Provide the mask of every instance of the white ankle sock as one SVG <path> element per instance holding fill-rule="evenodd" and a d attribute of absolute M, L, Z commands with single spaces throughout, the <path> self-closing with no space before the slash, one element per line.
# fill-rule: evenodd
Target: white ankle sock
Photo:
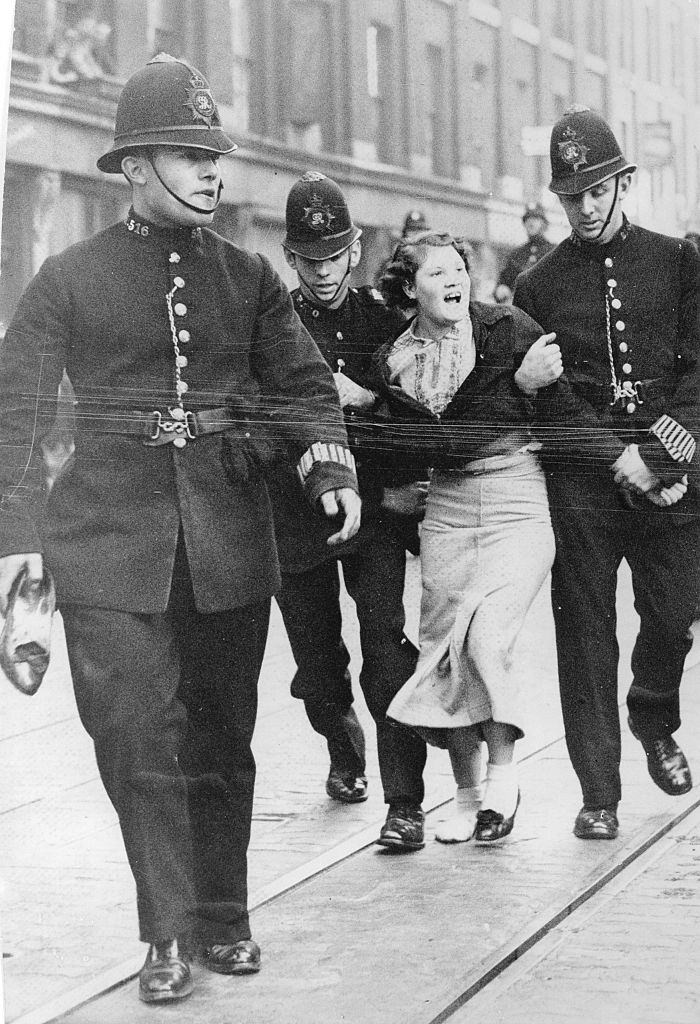
<path fill-rule="evenodd" d="M 518 776 L 516 763 L 499 765 L 488 762 L 487 767 L 486 783 L 482 805 L 483 810 L 488 809 L 500 813 L 507 819 L 515 812 L 518 795 Z"/>
<path fill-rule="evenodd" d="M 482 785 L 471 787 L 458 787 L 449 816 L 444 820 L 438 823 L 435 834 L 436 840 L 446 843 L 466 842 L 471 839 L 476 823 L 476 815 L 481 806 Z"/>

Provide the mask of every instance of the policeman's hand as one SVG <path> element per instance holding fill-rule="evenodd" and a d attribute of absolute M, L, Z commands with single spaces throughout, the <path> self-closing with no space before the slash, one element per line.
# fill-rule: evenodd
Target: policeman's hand
<path fill-rule="evenodd" d="M 398 487 L 384 489 L 381 505 L 382 508 L 395 514 L 415 517 L 422 516 L 424 512 L 429 485 L 429 480 L 412 482 Z"/>
<path fill-rule="evenodd" d="M 41 582 L 43 575 L 43 556 L 38 553 L 29 553 L 27 554 L 16 554 L 0 557 L 0 614 L 5 615 L 7 610 L 7 603 L 10 590 L 15 579 L 24 566 L 28 566 L 28 577 L 30 581 Z"/>
<path fill-rule="evenodd" d="M 525 394 L 534 395 L 538 389 L 552 384 L 563 374 L 563 364 L 559 345 L 553 343 L 557 333 L 550 333 L 541 336 L 527 351 L 519 368 L 514 375 L 515 383 Z"/>
<path fill-rule="evenodd" d="M 361 386 L 341 372 L 337 372 L 333 374 L 339 396 L 341 407 L 345 408 L 348 404 L 360 408 L 367 408 L 371 407 L 375 404 L 376 398 L 375 394 L 367 389 Z"/>
<path fill-rule="evenodd" d="M 331 518 L 343 513 L 344 517 L 343 525 L 340 531 L 330 536 L 326 542 L 330 545 L 339 544 L 348 540 L 356 534 L 360 526 L 361 516 L 361 500 L 358 494 L 351 488 L 339 488 L 322 494 L 320 499 L 325 515 Z"/>
<path fill-rule="evenodd" d="M 639 453 L 639 446 L 635 444 L 630 444 L 612 466 L 615 482 L 621 486 L 638 493 L 645 494 L 655 489 L 659 489 L 661 483 L 660 479 L 646 464 Z"/>
<path fill-rule="evenodd" d="M 649 491 L 645 496 L 654 504 L 663 507 L 668 507 L 675 504 L 683 498 L 687 491 L 688 487 L 688 478 L 686 474 L 681 480 L 670 486 L 662 488 L 659 490 Z"/>

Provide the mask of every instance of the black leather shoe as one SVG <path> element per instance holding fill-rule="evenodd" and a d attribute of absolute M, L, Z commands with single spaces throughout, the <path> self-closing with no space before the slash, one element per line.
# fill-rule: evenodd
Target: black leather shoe
<path fill-rule="evenodd" d="M 202 962 L 209 970 L 219 973 L 231 975 L 254 973 L 259 972 L 261 965 L 261 955 L 260 948 L 253 939 L 237 940 L 233 943 L 222 943 L 205 946 L 202 951 Z"/>
<path fill-rule="evenodd" d="M 476 817 L 476 825 L 473 839 L 480 842 L 493 842 L 504 838 L 512 831 L 516 814 L 520 803 L 520 791 L 518 791 L 515 810 L 511 816 L 507 818 L 502 814 L 489 809 L 479 810 Z"/>
<path fill-rule="evenodd" d="M 633 736 L 640 741 L 645 751 L 649 775 L 658 787 L 669 795 L 683 795 L 692 789 L 692 779 L 690 770 L 684 754 L 669 732 L 649 739 L 638 732 L 631 718 L 628 718 L 628 723 Z"/>
<path fill-rule="evenodd" d="M 425 847 L 424 828 L 424 814 L 420 806 L 411 804 L 390 804 L 385 823 L 382 827 L 376 844 L 394 851 L 401 850 L 416 850 Z"/>
<path fill-rule="evenodd" d="M 165 943 L 151 944 L 145 962 L 139 974 L 139 998 L 145 1002 L 156 1002 L 178 1000 L 190 995 L 193 990 L 193 983 L 189 965 L 180 953 L 176 939 Z"/>
<path fill-rule="evenodd" d="M 574 824 L 573 833 L 579 838 L 589 840 L 613 840 L 617 838 L 619 826 L 617 816 L 606 808 L 598 808 L 594 809 L 583 807 L 578 814 Z"/>
<path fill-rule="evenodd" d="M 363 775 L 356 775 L 355 771 L 341 771 L 331 766 L 328 778 L 326 782 L 326 791 L 328 796 L 337 801 L 345 803 L 357 803 L 365 801 L 368 797 L 368 789 L 367 778 Z"/>

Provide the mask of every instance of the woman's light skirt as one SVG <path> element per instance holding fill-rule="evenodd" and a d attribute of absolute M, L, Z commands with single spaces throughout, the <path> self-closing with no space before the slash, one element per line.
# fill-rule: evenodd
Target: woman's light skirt
<path fill-rule="evenodd" d="M 421 535 L 422 594 L 420 622 L 420 654 L 416 669 L 391 703 L 388 716 L 417 729 L 432 745 L 447 746 L 449 735 L 445 731 L 491 720 L 512 725 L 523 736 L 523 681 L 512 655 L 526 616 L 550 570 L 555 551 L 544 476 L 536 456 L 528 451 L 518 455 L 486 460 L 487 470 L 475 473 L 437 473 L 432 480 Z"/>

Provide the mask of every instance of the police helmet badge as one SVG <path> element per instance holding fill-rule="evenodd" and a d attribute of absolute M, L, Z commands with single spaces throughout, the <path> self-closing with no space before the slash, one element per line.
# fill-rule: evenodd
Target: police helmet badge
<path fill-rule="evenodd" d="M 560 155 L 564 163 L 572 167 L 575 173 L 582 166 L 588 163 L 587 156 L 589 148 L 578 140 L 576 131 L 569 126 L 564 133 L 565 137 L 564 141 L 559 142 L 558 146 Z"/>
<path fill-rule="evenodd" d="M 332 223 L 336 218 L 329 206 L 324 203 L 321 197 L 316 192 L 311 196 L 310 205 L 304 208 L 304 215 L 302 219 L 311 230 L 321 233 L 329 233 Z"/>
<path fill-rule="evenodd" d="M 194 68 L 190 80 L 190 88 L 186 89 L 188 98 L 185 106 L 192 111 L 194 118 L 203 121 L 208 127 L 212 128 L 212 121 L 216 113 L 216 106 L 210 90 L 206 82 Z"/>

